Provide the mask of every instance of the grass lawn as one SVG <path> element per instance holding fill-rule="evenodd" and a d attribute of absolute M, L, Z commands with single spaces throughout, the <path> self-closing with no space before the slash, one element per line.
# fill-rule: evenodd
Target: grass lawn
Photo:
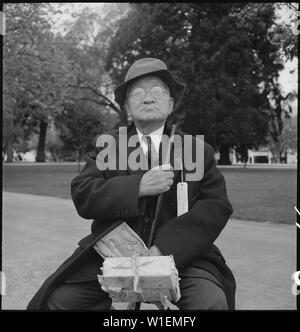
<path fill-rule="evenodd" d="M 239 168 L 220 168 L 220 169 L 226 180 L 228 195 L 234 209 L 233 217 L 238 219 L 258 221 L 281 222 L 283 223 L 294 224 L 296 216 L 294 208 L 296 204 L 297 180 L 297 173 L 296 169 L 269 169 Z M 78 174 L 77 165 L 73 164 L 57 165 L 3 165 L 3 190 L 7 191 L 50 196 L 70 199 L 70 181 Z"/>
<path fill-rule="evenodd" d="M 228 195 L 234 209 L 233 217 L 238 219 L 258 221 L 265 221 L 279 223 L 295 224 L 296 219 L 296 213 L 294 207 L 297 201 L 297 169 L 276 169 L 230 168 L 221 169 L 226 181 Z"/>

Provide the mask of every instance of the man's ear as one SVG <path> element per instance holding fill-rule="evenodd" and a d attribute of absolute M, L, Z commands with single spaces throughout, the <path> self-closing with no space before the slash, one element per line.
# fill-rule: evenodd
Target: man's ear
<path fill-rule="evenodd" d="M 126 99 L 123 104 L 123 106 L 127 113 L 128 113 L 128 109 L 129 105 L 128 104 L 127 99 Z"/>
<path fill-rule="evenodd" d="M 174 98 L 172 97 L 170 97 L 170 106 L 169 115 L 173 112 L 174 108 Z"/>

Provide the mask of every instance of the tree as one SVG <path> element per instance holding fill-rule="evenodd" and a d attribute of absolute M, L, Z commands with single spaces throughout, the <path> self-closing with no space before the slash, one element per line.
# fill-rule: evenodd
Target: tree
<path fill-rule="evenodd" d="M 204 134 L 207 141 L 220 151 L 220 163 L 229 165 L 229 149 L 235 147 L 241 150 L 258 146 L 266 142 L 270 109 L 268 96 L 273 88 L 273 79 L 283 67 L 283 60 L 281 56 L 282 44 L 275 37 L 278 30 L 274 29 L 275 16 L 275 5 L 270 3 L 259 4 L 255 3 L 172 3 L 145 3 L 131 5 L 131 9 L 126 16 L 120 19 L 119 28 L 112 42 L 107 59 L 107 67 L 115 81 L 121 82 L 128 68 L 136 59 L 147 56 L 157 57 L 167 62 L 170 68 L 178 79 L 186 83 L 186 93 L 178 110 L 173 116 L 174 120 L 183 119 L 183 129 L 190 134 Z"/>
<path fill-rule="evenodd" d="M 281 44 L 281 51 L 287 60 L 293 60 L 293 58 L 298 56 L 298 35 L 294 32 L 299 28 L 297 23 L 298 21 L 298 16 L 297 12 L 299 9 L 298 3 L 276 3 L 275 6 L 277 13 L 282 12 L 285 14 L 284 19 L 280 19 L 274 22 L 274 33 L 273 37 L 276 42 Z"/>
<path fill-rule="evenodd" d="M 63 143 L 59 136 L 59 135 L 56 128 L 55 127 L 54 121 L 50 121 L 52 122 L 49 122 L 46 139 L 46 151 L 49 151 L 53 161 L 59 161 L 63 160 L 62 149 L 63 151 Z"/>
<path fill-rule="evenodd" d="M 54 117 L 56 113 L 60 112 L 61 103 L 63 99 L 67 87 L 72 79 L 72 73 L 70 64 L 65 56 L 61 47 L 59 38 L 56 38 L 51 31 L 51 26 L 48 20 L 48 16 L 53 12 L 51 5 L 46 3 L 22 3 L 15 4 L 11 3 L 4 6 L 4 10 L 6 17 L 7 27 L 4 42 L 4 99 L 6 100 L 4 110 L 4 117 L 7 121 L 11 121 L 12 137 L 15 123 L 23 123 L 29 119 L 39 126 L 39 141 L 36 161 L 45 161 L 45 140 L 49 118 Z"/>
<path fill-rule="evenodd" d="M 104 128 L 103 125 L 104 121 L 103 116 L 103 112 L 98 112 L 100 110 L 84 102 L 77 104 L 65 102 L 63 111 L 56 118 L 56 127 L 59 133 L 59 136 L 64 144 L 64 150 L 76 151 L 76 158 L 79 168 L 79 163 L 83 156 L 93 145 L 95 137 L 103 132 Z"/>
<path fill-rule="evenodd" d="M 298 94 L 294 91 L 289 93 L 285 96 L 283 96 L 282 90 L 278 82 L 274 86 L 270 97 L 272 105 L 270 114 L 269 127 L 269 132 L 270 136 L 269 139 L 271 151 L 273 155 L 273 161 L 280 164 L 283 153 L 286 161 L 286 154 L 288 149 L 293 147 L 288 145 L 291 143 L 290 137 L 290 133 L 294 133 L 293 127 L 290 121 L 292 117 L 293 111 L 291 104 L 296 98 Z M 291 131 L 289 133 L 288 127 Z"/>
<path fill-rule="evenodd" d="M 297 115 L 293 117 L 289 118 L 284 122 L 284 126 L 282 134 L 283 138 L 284 146 L 285 151 L 290 150 L 288 151 L 296 152 L 297 150 Z"/>
<path fill-rule="evenodd" d="M 93 103 L 101 109 L 108 107 L 124 122 L 124 110 L 120 109 L 118 105 L 113 102 L 113 89 L 115 85 L 105 68 L 105 61 L 110 43 L 115 31 L 115 22 L 126 13 L 128 4 L 105 4 L 101 15 L 88 8 L 84 8 L 73 23 L 65 22 L 65 27 L 69 26 L 64 37 L 66 53 L 68 57 L 77 67 L 76 81 L 70 85 L 71 90 L 69 92 L 68 100 L 87 101 Z"/>

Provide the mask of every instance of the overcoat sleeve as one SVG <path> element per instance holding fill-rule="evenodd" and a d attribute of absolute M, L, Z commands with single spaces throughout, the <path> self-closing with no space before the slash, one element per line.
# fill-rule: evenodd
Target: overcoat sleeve
<path fill-rule="evenodd" d="M 217 238 L 224 227 L 233 211 L 227 196 L 224 177 L 217 168 L 214 157 L 214 151 L 212 147 L 205 143 L 204 168 L 204 176 L 200 182 L 198 188 L 197 198 L 195 202 L 188 212 L 178 217 L 172 219 L 162 225 L 156 232 L 153 244 L 159 248 L 164 255 L 173 255 L 177 268 L 181 268 L 188 264 L 195 259 L 201 257 L 212 245 Z"/>
<path fill-rule="evenodd" d="M 122 218 L 126 218 L 137 217 L 139 214 L 138 196 L 139 186 L 142 174 L 137 174 L 120 176 L 116 176 L 108 178 L 105 177 L 105 171 L 100 171 L 96 165 L 96 152 L 91 152 L 85 156 L 86 165 L 79 175 L 74 178 L 71 183 L 71 195 L 78 214 L 83 218 L 88 219 L 94 219 L 101 218 L 110 219 L 113 221 Z"/>

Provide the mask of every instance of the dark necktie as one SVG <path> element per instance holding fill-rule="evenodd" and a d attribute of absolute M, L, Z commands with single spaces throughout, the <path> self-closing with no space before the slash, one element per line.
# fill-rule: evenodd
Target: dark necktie
<path fill-rule="evenodd" d="M 146 205 L 144 219 L 142 235 L 142 239 L 146 242 L 148 242 L 148 238 L 150 233 L 151 227 L 152 222 L 154 217 L 157 200 L 157 195 L 155 196 L 148 196 L 144 198 L 148 199 L 146 201 Z M 158 165 L 159 163 L 159 159 L 153 143 L 150 136 L 144 135 L 143 135 L 142 139 L 147 143 L 148 149 L 147 154 L 148 166 L 148 170 Z M 152 165 L 151 163 L 152 160 Z"/>
<path fill-rule="evenodd" d="M 148 147 L 147 155 L 148 165 L 148 170 L 149 170 L 153 167 L 157 166 L 158 164 L 158 155 L 155 149 L 154 144 L 153 144 L 150 136 L 146 135 L 145 135 L 142 137 L 146 140 Z"/>

